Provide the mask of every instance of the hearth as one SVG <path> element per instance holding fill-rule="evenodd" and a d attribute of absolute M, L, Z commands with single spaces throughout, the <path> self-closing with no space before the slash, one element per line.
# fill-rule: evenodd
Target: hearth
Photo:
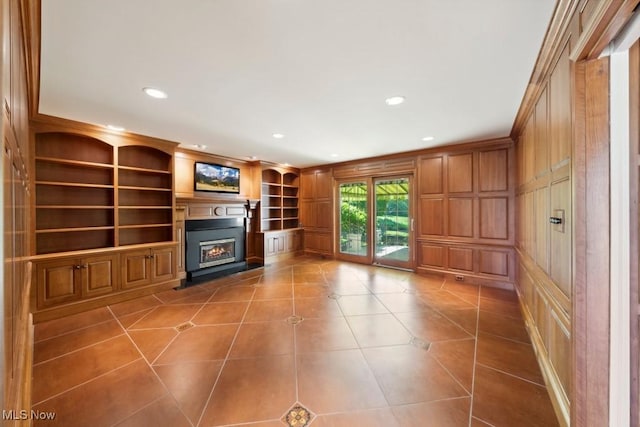
<path fill-rule="evenodd" d="M 186 239 L 186 261 L 187 283 L 202 276 L 209 276 L 214 277 L 239 271 L 246 269 L 245 250 L 245 218 L 222 218 L 218 219 L 190 220 L 185 223 Z"/>

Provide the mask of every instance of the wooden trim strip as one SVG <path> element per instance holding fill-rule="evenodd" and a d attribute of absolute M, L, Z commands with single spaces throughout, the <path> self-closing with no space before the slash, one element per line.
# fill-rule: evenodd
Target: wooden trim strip
<path fill-rule="evenodd" d="M 630 18 L 636 6 L 640 3 L 640 0 L 601 0 L 597 4 L 591 19 L 585 26 L 578 41 L 571 54 L 570 59 L 574 61 L 596 59 L 614 39 L 619 32 Z"/>
<path fill-rule="evenodd" d="M 599 60 L 578 62 L 575 66 L 575 110 L 574 170 L 574 232 L 575 256 L 574 292 L 572 318 L 573 394 L 571 409 L 571 426 L 606 426 L 609 422 L 609 379 L 610 297 L 609 276 L 610 215 L 609 116 L 609 58 Z"/>

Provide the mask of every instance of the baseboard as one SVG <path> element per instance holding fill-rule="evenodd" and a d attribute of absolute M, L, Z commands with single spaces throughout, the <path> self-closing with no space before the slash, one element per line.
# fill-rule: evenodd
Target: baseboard
<path fill-rule="evenodd" d="M 561 427 L 570 427 L 570 404 L 569 399 L 555 370 L 546 350 L 543 340 L 539 333 L 532 315 L 525 303 L 520 292 L 516 289 L 518 293 L 519 304 L 532 345 L 548 391 L 550 399 Z"/>
<path fill-rule="evenodd" d="M 122 302 L 161 291 L 171 289 L 180 286 L 180 279 L 176 279 L 161 283 L 133 289 L 103 296 L 75 302 L 34 312 L 33 317 L 34 324 L 63 317 Z"/>

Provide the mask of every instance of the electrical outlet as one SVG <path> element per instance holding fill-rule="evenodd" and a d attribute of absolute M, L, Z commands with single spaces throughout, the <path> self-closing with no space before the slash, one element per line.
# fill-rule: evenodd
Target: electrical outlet
<path fill-rule="evenodd" d="M 465 277 L 464 279 L 464 276 L 460 275 L 456 275 L 455 277 L 455 281 L 464 281 Z"/>

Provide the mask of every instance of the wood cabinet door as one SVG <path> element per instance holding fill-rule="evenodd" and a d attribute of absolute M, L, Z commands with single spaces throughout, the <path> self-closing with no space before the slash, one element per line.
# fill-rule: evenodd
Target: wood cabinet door
<path fill-rule="evenodd" d="M 158 248 L 152 250 L 152 282 L 158 282 L 175 279 L 176 275 L 176 247 L 168 247 L 166 248 Z"/>
<path fill-rule="evenodd" d="M 277 246 L 278 236 L 270 236 L 265 239 L 265 257 L 267 257 L 272 256 L 277 254 Z"/>
<path fill-rule="evenodd" d="M 286 241 L 286 245 L 285 252 L 295 252 L 301 249 L 301 237 L 302 233 L 299 231 L 293 231 L 288 233 L 287 232 Z"/>
<path fill-rule="evenodd" d="M 286 236 L 282 232 L 278 234 L 269 236 L 266 240 L 265 245 L 265 257 L 277 255 L 285 252 L 286 246 Z"/>
<path fill-rule="evenodd" d="M 75 301 L 80 299 L 82 290 L 81 285 L 81 264 L 79 260 L 71 259 L 46 262 L 36 264 L 37 288 L 37 308 L 40 309 Z"/>
<path fill-rule="evenodd" d="M 116 256 L 103 256 L 101 257 L 93 257 L 83 260 L 81 267 L 82 280 L 83 286 L 83 297 L 91 297 L 110 293 L 118 289 L 119 280 L 117 274 L 117 268 L 118 264 Z"/>
<path fill-rule="evenodd" d="M 151 252 L 147 249 L 137 250 L 121 253 L 121 259 L 123 276 L 122 283 L 122 289 L 128 289 L 150 284 L 152 279 L 151 266 Z"/>

